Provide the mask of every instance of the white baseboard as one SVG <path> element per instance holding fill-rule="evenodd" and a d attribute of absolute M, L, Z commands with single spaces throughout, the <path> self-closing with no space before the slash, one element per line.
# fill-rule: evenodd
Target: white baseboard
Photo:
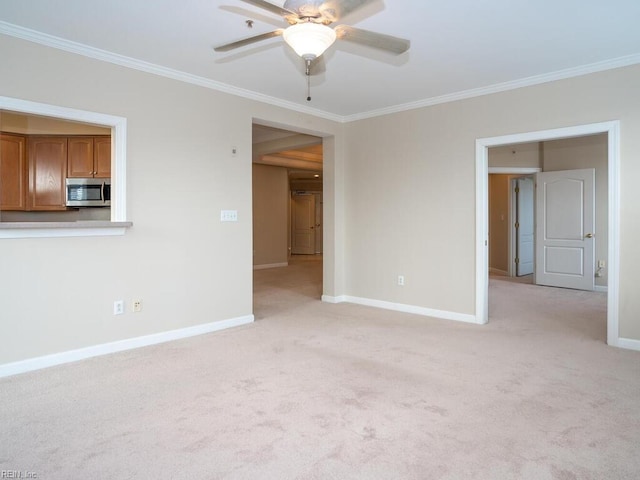
<path fill-rule="evenodd" d="M 617 347 L 632 350 L 640 351 L 640 340 L 631 339 L 623 338 L 618 338 Z"/>
<path fill-rule="evenodd" d="M 335 304 L 345 302 L 347 297 L 343 296 L 334 296 L 322 295 L 321 299 L 323 302 Z"/>
<path fill-rule="evenodd" d="M 509 272 L 507 271 L 491 267 L 489 269 L 489 273 L 506 276 L 509 276 Z"/>
<path fill-rule="evenodd" d="M 138 337 L 93 346 L 9 363 L 0 366 L 0 378 L 81 360 L 94 357 L 118 352 L 167 342 L 213 332 L 254 322 L 254 315 L 241 317 L 213 322 L 205 324 Z"/>
<path fill-rule="evenodd" d="M 323 295 L 321 300 L 330 303 L 339 303 L 346 302 L 379 308 L 437 318 L 477 324 L 479 323 L 474 315 L 455 312 L 445 311 L 410 305 L 350 296 L 342 295 L 344 296 L 331 297 Z"/>
<path fill-rule="evenodd" d="M 608 287 L 606 286 L 596 286 L 598 285 L 594 286 L 594 291 L 599 292 L 607 293 L 608 291 Z"/>
<path fill-rule="evenodd" d="M 254 270 L 269 269 L 271 268 L 286 267 L 288 266 L 288 262 L 284 262 L 282 263 L 266 264 L 258 265 L 254 265 L 253 268 Z"/>

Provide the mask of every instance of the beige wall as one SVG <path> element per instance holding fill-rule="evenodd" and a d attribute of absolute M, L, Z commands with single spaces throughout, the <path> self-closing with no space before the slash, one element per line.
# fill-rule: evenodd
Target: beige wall
<path fill-rule="evenodd" d="M 509 218 L 510 188 L 510 182 L 513 175 L 501 174 L 491 174 L 489 177 L 488 187 L 489 191 L 489 268 L 502 272 L 508 273 L 509 269 L 509 231 L 510 225 Z"/>
<path fill-rule="evenodd" d="M 345 171 L 345 255 L 347 276 L 345 290 L 346 295 L 472 315 L 475 313 L 474 287 L 475 181 L 475 126 L 482 115 L 468 116 L 468 106 L 472 102 L 459 102 L 358 121 L 347 125 L 347 145 Z M 405 276 L 405 286 L 397 286 L 397 275 Z"/>
<path fill-rule="evenodd" d="M 640 267 L 640 255 L 634 241 L 640 234 L 640 198 L 635 183 L 640 177 L 640 162 L 636 161 L 640 147 L 640 66 L 633 66 L 526 88 L 354 122 L 347 125 L 347 162 L 345 166 L 345 246 L 346 276 L 345 294 L 350 295 L 468 314 L 475 314 L 475 139 L 616 120 L 621 123 L 621 257 L 619 317 L 621 338 L 640 339 L 640 297 L 636 293 L 635 271 Z M 398 274 L 404 274 L 406 284 L 403 288 L 394 284 Z"/>
<path fill-rule="evenodd" d="M 488 163 L 489 167 L 541 168 L 542 168 L 542 159 L 540 142 L 527 143 L 510 145 L 489 148 Z"/>
<path fill-rule="evenodd" d="M 553 171 L 591 168 L 595 169 L 596 205 L 596 240 L 595 244 L 596 266 L 598 260 L 607 260 L 608 240 L 608 139 L 606 134 L 542 142 L 543 166 L 543 171 Z M 595 279 L 596 286 L 606 286 L 608 279 L 608 268 L 601 270 L 602 276 Z"/>
<path fill-rule="evenodd" d="M 289 212 L 289 196 L 288 176 L 286 168 L 253 164 L 253 243 L 254 255 L 253 260 L 254 266 L 281 264 L 288 262 L 288 246 L 289 228 L 288 224 Z"/>
<path fill-rule="evenodd" d="M 258 120 L 286 128 L 326 136 L 326 179 L 342 168 L 342 125 L 336 122 L 106 63 L 9 37 L 0 34 L 0 95 L 127 118 L 127 219 L 134 223 L 124 236 L 75 238 L 0 239 L 0 336 L 3 340 L 0 364 L 119 340 L 252 315 L 252 172 L 251 163 L 252 121 Z M 341 274 L 334 266 L 335 253 L 333 242 L 325 253 L 326 270 L 325 291 L 333 295 Z M 333 212 L 342 209 L 341 191 L 326 190 L 332 241 L 341 240 L 341 226 L 333 227 Z M 240 221 L 234 223 L 220 223 L 221 209 L 237 209 Z M 125 299 L 127 313 L 118 317 L 112 314 L 114 300 Z M 129 311 L 133 298 L 143 299 L 144 311 L 134 314 Z M 87 265 L 100 274 L 89 283 L 86 278 Z M 239 149 L 235 158 L 231 154 L 232 145 Z"/>
<path fill-rule="evenodd" d="M 253 121 L 324 136 L 324 295 L 350 295 L 466 314 L 475 314 L 475 140 L 481 138 L 613 120 L 621 122 L 621 205 L 620 336 L 640 340 L 640 303 L 635 278 L 640 265 L 640 254 L 635 244 L 640 235 L 640 194 L 635 184 L 640 177 L 640 89 L 640 65 L 395 114 L 342 124 L 63 52 L 0 35 L 0 95 L 126 117 L 128 121 L 127 164 L 127 216 L 135 224 L 123 237 L 108 237 L 0 240 L 0 338 L 4 339 L 0 363 L 252 314 L 252 278 L 251 125 Z M 143 298 L 144 312 L 113 317 L 113 300 Z M 76 282 L 89 263 L 102 273 L 94 283 Z M 238 223 L 220 223 L 220 209 L 238 209 Z M 398 274 L 405 275 L 405 287 L 395 285 Z M 238 156 L 231 157 L 230 146 L 238 147 Z"/>

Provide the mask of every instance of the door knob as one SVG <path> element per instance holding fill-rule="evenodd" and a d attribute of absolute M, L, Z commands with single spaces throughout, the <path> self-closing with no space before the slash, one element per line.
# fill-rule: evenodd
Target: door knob
<path fill-rule="evenodd" d="M 593 238 L 594 236 L 594 234 L 590 233 L 589 233 L 584 237 L 589 238 Z"/>

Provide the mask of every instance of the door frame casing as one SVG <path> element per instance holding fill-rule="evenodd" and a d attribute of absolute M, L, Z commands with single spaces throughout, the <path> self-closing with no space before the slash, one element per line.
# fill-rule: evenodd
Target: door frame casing
<path fill-rule="evenodd" d="M 518 143 L 553 140 L 607 133 L 608 143 L 608 250 L 607 259 L 609 271 L 607 297 L 607 344 L 618 347 L 627 345 L 621 345 L 619 333 L 619 281 L 620 259 L 619 253 L 620 237 L 620 121 L 611 121 L 560 128 L 476 139 L 476 313 L 476 323 L 483 324 L 488 322 L 488 189 L 488 148 Z"/>

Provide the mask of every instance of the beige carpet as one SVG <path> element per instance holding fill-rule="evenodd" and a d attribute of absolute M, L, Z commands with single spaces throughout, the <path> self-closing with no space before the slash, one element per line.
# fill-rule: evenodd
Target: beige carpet
<path fill-rule="evenodd" d="M 0 470 L 34 471 L 39 479 L 532 479 L 638 479 L 640 470 L 640 353 L 605 346 L 605 295 L 549 288 L 491 279 L 491 322 L 483 327 L 346 304 L 334 305 L 319 303 L 320 262 L 307 259 L 289 267 L 255 272 L 255 324 L 144 349 L 107 356 L 0 380 Z"/>

